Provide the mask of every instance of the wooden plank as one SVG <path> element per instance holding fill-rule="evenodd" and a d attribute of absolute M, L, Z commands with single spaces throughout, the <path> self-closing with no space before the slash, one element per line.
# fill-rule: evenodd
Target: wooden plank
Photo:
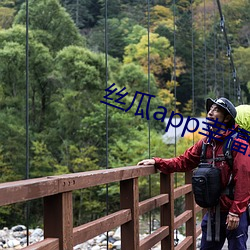
<path fill-rule="evenodd" d="M 124 167 L 112 169 L 91 171 L 78 173 L 61 175 L 57 176 L 50 176 L 41 178 L 37 178 L 4 183 L 0 183 L 0 206 L 21 202 L 44 197 L 57 194 L 57 193 L 70 191 L 85 188 L 116 182 L 133 178 L 136 178 L 140 176 L 146 176 L 157 172 L 154 166 L 132 166 L 128 167 Z"/>
<path fill-rule="evenodd" d="M 187 184 L 180 187 L 176 188 L 175 187 L 174 194 L 174 199 L 176 199 L 182 196 L 183 195 L 187 194 L 188 193 L 192 192 L 192 186 L 191 184 Z"/>
<path fill-rule="evenodd" d="M 196 204 L 195 207 L 195 213 L 197 213 L 203 210 L 206 210 Z"/>
<path fill-rule="evenodd" d="M 185 195 L 185 210 L 190 210 L 191 212 L 191 217 L 186 223 L 186 236 L 193 236 L 195 240 L 193 242 L 189 247 L 188 250 L 196 250 L 196 210 L 195 212 L 196 205 L 193 194 L 192 192 Z M 193 174 L 191 171 L 185 173 L 185 183 L 191 183 Z"/>
<path fill-rule="evenodd" d="M 113 229 L 129 221 L 131 221 L 131 213 L 130 209 L 124 209 L 119 211 L 103 217 L 93 221 L 77 227 L 73 229 L 73 240 L 74 246 L 76 245 L 84 242 L 95 237 L 96 236 Z"/>
<path fill-rule="evenodd" d="M 186 222 L 192 217 L 192 211 L 190 210 L 188 210 L 184 212 L 174 219 L 174 229 L 177 229 L 178 228 Z"/>
<path fill-rule="evenodd" d="M 60 192 L 62 192 L 79 189 L 91 187 L 114 182 L 118 182 L 124 180 L 140 177 L 138 176 L 146 176 L 157 173 L 155 167 L 151 165 L 147 165 L 145 166 L 133 166 L 117 168 L 104 170 L 100 170 L 84 172 L 80 173 L 70 174 L 58 176 L 60 178 L 59 183 Z"/>
<path fill-rule="evenodd" d="M 146 200 L 139 203 L 139 215 L 142 215 L 152 210 L 165 204 L 169 202 L 169 198 L 168 194 L 161 194 L 159 195 Z"/>
<path fill-rule="evenodd" d="M 24 250 L 59 250 L 59 239 L 53 238 L 46 238 L 48 239 L 44 239 L 43 241 L 32 244 L 26 247 L 22 248 Z"/>
<path fill-rule="evenodd" d="M 26 180 L 17 181 L 13 182 L 3 183 L 0 184 L 0 206 L 16 203 L 44 197 L 45 196 L 53 195 L 57 193 L 58 193 L 58 180 L 55 176 L 55 178 L 51 177 L 46 177 L 42 178 L 37 178 Z"/>
<path fill-rule="evenodd" d="M 169 232 L 168 236 L 161 241 L 161 250 L 173 250 L 174 248 L 174 197 L 174 181 L 173 174 L 167 175 L 166 175 L 162 173 L 160 175 L 160 193 L 163 194 L 169 194 L 169 203 L 163 205 L 160 210 L 161 226 L 168 226 L 169 228 Z"/>
<path fill-rule="evenodd" d="M 202 231 L 202 229 L 200 225 L 196 228 L 196 235 L 197 237 L 201 235 Z"/>
<path fill-rule="evenodd" d="M 121 249 L 138 250 L 139 250 L 139 195 L 138 178 L 134 178 L 136 179 L 133 179 L 121 181 L 120 186 L 120 203 L 121 209 L 130 209 L 131 211 L 131 221 L 130 221 L 126 223 L 121 226 Z"/>
<path fill-rule="evenodd" d="M 45 197 L 44 200 L 44 238 L 59 238 L 60 249 L 67 250 L 73 250 L 73 217 L 72 196 L 72 192 L 65 192 L 67 193 L 58 194 L 53 196 Z"/>
<path fill-rule="evenodd" d="M 177 250 L 188 249 L 193 243 L 193 237 L 191 236 L 189 236 L 187 237 L 175 247 L 175 250 Z"/>
<path fill-rule="evenodd" d="M 163 226 L 165 227 L 161 227 L 151 234 L 140 241 L 140 250 L 146 250 L 150 249 L 156 244 L 160 241 L 165 238 L 169 235 L 169 227 L 167 226 Z"/>

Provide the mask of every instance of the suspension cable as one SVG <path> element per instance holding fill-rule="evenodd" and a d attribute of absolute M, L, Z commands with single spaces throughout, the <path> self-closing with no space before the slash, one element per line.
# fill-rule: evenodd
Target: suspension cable
<path fill-rule="evenodd" d="M 206 0 L 204 0 L 204 92 L 206 98 L 207 96 L 207 52 L 206 35 Z"/>
<path fill-rule="evenodd" d="M 150 0 L 147 0 L 147 13 L 148 11 L 147 18 L 147 26 L 148 38 L 147 36 L 148 42 L 148 94 L 150 94 Z M 150 130 L 151 126 L 150 119 L 148 121 L 148 158 L 152 157 L 151 156 L 151 146 L 150 148 L 151 142 L 150 137 L 151 135 Z M 152 221 L 152 213 L 150 210 L 149 215 L 149 233 L 151 233 Z M 149 197 L 151 197 L 151 175 L 148 176 L 149 193 Z M 150 113 L 150 110 L 149 111 Z"/>
<path fill-rule="evenodd" d="M 173 22 L 174 26 L 173 39 L 173 45 L 174 49 L 173 60 L 174 67 L 173 68 L 173 72 L 174 90 L 174 97 L 175 95 L 174 108 L 176 114 L 177 104 L 177 100 L 176 102 L 177 97 L 177 93 L 176 78 L 176 4 L 175 0 L 173 0 Z M 176 139 L 177 135 L 176 130 L 176 126 L 175 129 L 175 157 L 177 153 L 177 149 L 176 147 L 177 143 Z M 175 125 L 176 123 L 176 115 L 175 117 Z"/>
<path fill-rule="evenodd" d="M 215 0 L 213 1 L 214 13 L 214 90 L 216 94 L 217 97 L 217 35 L 215 21 L 216 21 L 215 8 Z"/>
<path fill-rule="evenodd" d="M 29 179 L 29 0 L 26 0 L 26 45 L 25 49 L 26 57 L 26 172 L 25 179 Z M 29 245 L 29 217 L 30 203 L 28 202 L 26 202 L 25 210 L 26 218 L 26 226 L 27 234 L 26 232 L 27 245 Z"/>
<path fill-rule="evenodd" d="M 193 0 L 191 0 L 191 29 L 192 33 L 191 31 L 192 48 L 192 63 L 191 61 L 192 67 L 191 75 L 192 83 L 192 117 L 196 116 L 195 115 L 195 107 L 194 102 L 195 102 L 194 98 L 195 98 L 194 79 L 194 29 L 193 24 L 194 26 L 193 19 L 194 21 L 193 4 Z M 196 134 L 192 133 L 193 135 L 193 145 L 194 143 L 194 139 L 195 141 L 194 135 Z M 193 121 L 193 128 L 194 126 L 194 119 Z"/>
<path fill-rule="evenodd" d="M 174 28 L 173 37 L 174 35 L 173 42 L 174 51 L 173 60 L 174 67 L 173 72 L 174 90 L 175 101 L 174 102 L 174 109 L 176 114 L 177 108 L 177 92 L 176 75 L 176 2 L 177 1 L 173 0 L 173 20 Z M 175 157 L 177 154 L 177 130 L 175 125 L 175 147 L 174 152 L 175 150 Z M 178 245 L 178 241 L 179 243 L 177 228 L 175 232 L 176 234 L 176 239 L 175 237 L 176 245 Z M 175 187 L 177 187 L 177 173 L 175 173 Z M 175 117 L 175 124 L 177 123 L 176 116 Z"/>
<path fill-rule="evenodd" d="M 109 79 L 108 70 L 108 25 L 107 21 L 108 17 L 108 0 L 105 0 L 105 21 L 104 25 L 105 31 L 105 39 L 104 37 L 105 43 L 105 76 L 106 90 L 108 87 L 108 77 Z M 109 165 L 108 159 L 108 155 L 109 151 L 108 152 L 109 144 L 109 140 L 108 142 L 109 135 L 108 130 L 109 126 L 108 111 L 108 105 L 106 105 L 106 169 L 108 169 Z M 107 183 L 106 185 L 106 215 L 108 215 L 109 209 L 109 187 Z M 106 246 L 108 250 L 108 231 L 107 233 L 107 244 Z"/>
<path fill-rule="evenodd" d="M 218 54 L 219 56 L 220 66 L 219 68 L 221 76 L 222 89 L 221 94 L 222 92 L 222 96 L 225 96 L 225 73 L 224 60 L 222 56 L 221 57 L 222 52 L 224 49 L 224 39 L 218 39 L 218 48 L 219 52 Z"/>
<path fill-rule="evenodd" d="M 239 105 L 240 104 L 242 103 L 241 92 L 241 88 L 240 83 L 241 82 L 237 81 L 237 74 L 236 69 L 234 63 L 231 47 L 231 46 L 228 39 L 226 27 L 225 23 L 225 19 L 223 15 L 221 6 L 220 1 L 221 0 L 217 0 L 217 4 L 220 16 L 220 27 L 222 32 L 223 32 L 227 47 L 227 57 L 228 57 L 230 61 L 230 65 L 232 70 L 232 76 L 234 84 L 234 91 L 236 90 L 236 92 Z M 237 89 L 237 91 L 236 89 L 236 85 L 238 82 Z"/>

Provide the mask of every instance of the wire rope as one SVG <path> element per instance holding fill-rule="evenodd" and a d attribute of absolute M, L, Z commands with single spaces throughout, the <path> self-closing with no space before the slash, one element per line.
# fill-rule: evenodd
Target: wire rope
<path fill-rule="evenodd" d="M 192 67 L 191 71 L 192 87 L 192 115 L 194 118 L 195 114 L 195 90 L 194 85 L 195 87 L 194 76 L 194 31 L 193 22 L 194 18 L 193 7 L 193 0 L 191 0 L 191 32 L 192 47 L 191 51 L 192 55 L 192 62 L 191 60 Z M 193 135 L 193 145 L 195 140 L 194 135 L 196 134 L 192 133 Z M 193 121 L 193 129 L 194 127 L 194 119 Z"/>
<path fill-rule="evenodd" d="M 230 100 L 231 98 L 231 77 L 229 73 L 228 78 L 229 78 L 228 81 L 229 97 Z M 229 71 L 230 73 L 231 68 L 230 64 L 229 67 Z"/>
<path fill-rule="evenodd" d="M 174 28 L 173 33 L 173 45 L 174 49 L 173 60 L 173 72 L 174 90 L 174 97 L 175 95 L 174 104 L 174 109 L 176 114 L 177 108 L 177 92 L 176 75 L 176 2 L 177 1 L 173 0 L 173 24 Z M 176 157 L 177 153 L 177 131 L 176 126 L 175 127 L 175 133 L 174 154 Z M 176 237 L 175 240 L 177 246 L 179 242 L 177 228 L 175 231 L 176 235 Z M 175 187 L 177 187 L 177 173 L 175 173 Z M 175 125 L 176 125 L 176 120 L 176 115 L 175 118 Z"/>
<path fill-rule="evenodd" d="M 76 0 L 76 25 L 79 29 L 79 0 Z"/>
<path fill-rule="evenodd" d="M 204 89 L 205 99 L 207 96 L 207 52 L 206 35 L 206 0 L 204 0 L 204 26 L 203 24 L 204 28 L 204 35 L 203 33 L 204 37 Z"/>
<path fill-rule="evenodd" d="M 105 35 L 104 39 L 105 45 L 104 43 L 105 49 L 105 78 L 106 90 L 108 87 L 108 77 L 109 79 L 108 70 L 108 25 L 107 21 L 108 17 L 108 0 L 105 0 L 105 23 L 104 21 L 105 29 Z M 108 105 L 106 105 L 106 146 L 106 169 L 108 169 L 109 165 L 108 158 L 109 138 L 108 128 L 109 128 L 108 109 Z M 109 209 L 109 187 L 107 183 L 106 185 L 106 215 L 108 215 Z M 107 233 L 107 244 L 106 246 L 108 250 L 108 231 Z"/>
<path fill-rule="evenodd" d="M 222 89 L 222 96 L 225 96 L 225 73 L 224 60 L 222 56 L 221 55 L 224 50 L 224 42 L 223 42 L 224 40 L 219 39 L 218 41 L 219 53 L 221 64 L 220 62 L 221 68 L 220 66 L 221 73 Z M 220 26 L 221 30 L 223 28 L 221 22 L 220 21 Z"/>
<path fill-rule="evenodd" d="M 234 62 L 231 47 L 228 37 L 225 23 L 225 19 L 223 15 L 221 5 L 220 0 L 216 0 L 219 12 L 220 18 L 221 19 L 220 21 L 221 31 L 223 32 L 227 47 L 227 55 L 230 61 L 230 68 L 232 71 L 233 84 L 233 88 L 234 100 L 236 97 L 237 94 L 238 103 L 240 104 L 242 103 L 241 90 L 240 82 L 241 81 L 237 80 L 237 73 Z"/>
<path fill-rule="evenodd" d="M 147 61 L 148 59 L 148 94 L 150 94 L 150 0 L 147 0 L 147 13 L 148 11 L 147 18 L 147 31 L 148 37 L 147 35 L 148 43 L 148 50 L 147 52 L 148 56 Z M 150 138 L 151 136 L 150 129 L 151 131 L 151 126 L 150 119 L 148 121 L 148 158 L 152 157 L 151 156 L 151 142 Z M 152 223 L 152 213 L 150 210 L 149 215 L 149 233 L 151 233 Z M 151 175 L 148 176 L 149 193 L 149 197 L 151 197 L 152 194 L 151 189 Z M 150 110 L 149 111 L 150 113 Z"/>
<path fill-rule="evenodd" d="M 25 103 L 26 109 L 26 118 L 25 122 L 26 126 L 26 170 L 25 179 L 29 179 L 29 0 L 26 0 L 26 44 L 25 48 L 26 64 L 25 71 L 26 69 L 26 105 Z M 29 245 L 29 217 L 30 203 L 28 202 L 26 202 L 25 210 L 26 218 L 26 226 L 27 234 L 26 232 L 27 245 Z"/>
<path fill-rule="evenodd" d="M 174 49 L 173 58 L 173 72 L 174 90 L 174 94 L 175 98 L 174 103 L 174 108 L 176 114 L 177 106 L 177 100 L 176 102 L 177 97 L 177 93 L 176 78 L 176 2 L 177 1 L 173 0 L 173 30 L 173 45 Z M 177 153 L 176 143 L 177 145 L 176 137 L 177 139 L 176 126 L 175 127 L 175 157 Z M 175 125 L 176 125 L 176 116 L 175 117 Z"/>
<path fill-rule="evenodd" d="M 215 5 L 216 5 L 215 0 L 213 2 L 213 10 L 214 14 L 213 12 L 214 18 L 214 90 L 216 97 L 218 93 L 217 92 L 217 37 L 216 26 L 216 22 Z"/>

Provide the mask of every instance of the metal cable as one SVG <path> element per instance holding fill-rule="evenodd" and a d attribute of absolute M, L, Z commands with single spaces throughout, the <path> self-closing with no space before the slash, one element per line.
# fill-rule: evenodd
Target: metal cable
<path fill-rule="evenodd" d="M 26 172 L 25 179 L 29 179 L 29 0 L 26 0 L 26 44 L 25 48 L 26 58 L 26 122 L 25 120 L 26 126 Z M 26 218 L 26 226 L 27 234 L 26 232 L 27 245 L 29 245 L 29 217 L 30 203 L 28 202 L 26 202 L 25 210 Z"/>
<path fill-rule="evenodd" d="M 236 92 L 238 103 L 240 104 L 242 103 L 241 88 L 239 80 L 237 80 L 237 74 L 236 69 L 234 63 L 233 57 L 231 49 L 231 46 L 228 39 L 227 33 L 224 16 L 223 16 L 220 0 L 217 0 L 217 4 L 220 16 L 220 21 L 221 31 L 223 32 L 227 47 L 227 55 L 230 61 L 230 66 L 232 70 L 232 76 L 234 84 L 234 94 L 236 90 Z M 237 88 L 236 86 L 237 83 Z"/>
<path fill-rule="evenodd" d="M 173 0 L 173 18 L 174 30 L 173 34 L 174 38 L 173 37 L 174 49 L 173 61 L 174 63 L 173 77 L 174 85 L 174 97 L 175 95 L 174 108 L 176 114 L 177 106 L 177 94 L 176 77 L 176 2 L 177 1 Z M 177 129 L 175 126 L 175 156 L 177 155 Z M 179 242 L 177 228 L 176 231 L 176 236 L 175 241 L 176 239 L 176 246 L 178 243 Z M 175 173 L 175 187 L 177 187 L 177 173 Z M 175 124 L 176 126 L 176 115 L 175 117 Z"/>
<path fill-rule="evenodd" d="M 107 21 L 108 17 L 108 0 L 105 0 L 105 40 L 105 76 L 106 90 L 108 87 L 108 77 L 109 79 L 108 70 L 108 25 Z M 108 146 L 109 148 L 108 137 L 109 137 L 108 130 L 109 125 L 108 122 L 109 122 L 108 117 L 108 105 L 106 105 L 106 168 L 107 170 L 109 165 L 108 158 Z M 108 215 L 109 207 L 109 187 L 107 183 L 106 185 L 106 215 Z M 107 233 L 107 250 L 108 248 L 108 231 Z"/>
<path fill-rule="evenodd" d="M 192 33 L 191 31 L 192 47 L 192 70 L 191 74 L 192 84 L 192 115 L 194 118 L 195 114 L 195 103 L 194 105 L 195 100 L 195 96 L 194 81 L 194 31 L 193 22 L 194 18 L 193 7 L 193 0 L 191 0 L 191 24 L 192 28 L 191 26 Z M 193 135 L 193 145 L 194 143 L 194 139 L 195 141 L 194 135 L 196 134 L 192 133 Z M 194 119 L 193 121 L 193 129 L 194 127 Z"/>
<path fill-rule="evenodd" d="M 150 94 L 150 0 L 147 0 L 147 11 L 148 13 L 147 18 L 147 22 L 148 40 L 148 94 Z M 150 134 L 150 118 L 148 121 L 148 158 L 151 158 L 151 150 L 150 143 L 151 145 Z M 149 233 L 151 233 L 152 221 L 152 213 L 150 210 L 149 215 Z M 148 176 L 149 188 L 149 197 L 151 197 L 151 175 Z M 150 113 L 150 110 L 149 111 Z"/>
<path fill-rule="evenodd" d="M 217 57 L 217 39 L 216 26 L 215 22 L 216 23 L 215 7 L 215 0 L 213 1 L 214 9 L 214 89 L 216 96 L 217 94 L 217 61 L 216 63 Z"/>
<path fill-rule="evenodd" d="M 207 53 L 206 36 L 206 0 L 204 0 L 204 89 L 205 99 L 207 96 Z"/>
<path fill-rule="evenodd" d="M 174 52 L 173 57 L 173 65 L 174 63 L 173 72 L 174 90 L 175 101 L 174 102 L 174 109 L 176 114 L 177 106 L 176 101 L 177 97 L 177 93 L 176 78 L 176 4 L 175 0 L 173 0 L 173 22 L 174 26 L 173 39 Z M 176 139 L 177 135 L 176 130 L 176 126 L 175 129 L 175 157 L 177 153 L 177 149 L 176 147 L 177 141 Z M 175 117 L 175 126 L 176 124 L 176 115 Z"/>

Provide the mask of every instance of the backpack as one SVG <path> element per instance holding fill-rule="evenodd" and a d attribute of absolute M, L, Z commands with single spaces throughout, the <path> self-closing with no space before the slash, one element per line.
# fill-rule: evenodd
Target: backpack
<path fill-rule="evenodd" d="M 197 168 L 194 172 L 192 178 L 192 184 L 194 196 L 196 203 L 200 206 L 208 209 L 207 237 L 206 238 L 207 241 L 212 241 L 211 211 L 211 208 L 215 207 L 215 241 L 220 241 L 220 210 L 219 199 L 222 193 L 226 193 L 232 200 L 233 192 L 233 183 L 230 177 L 230 180 L 227 186 L 226 190 L 223 191 L 221 187 L 221 170 L 213 165 L 215 161 L 219 161 L 226 160 L 232 172 L 233 163 L 233 159 L 231 151 L 232 142 L 237 135 L 237 131 L 223 143 L 223 151 L 224 157 L 218 157 L 213 159 L 213 163 L 206 162 L 206 150 L 208 144 L 204 143 L 202 145 L 201 161 Z"/>
<path fill-rule="evenodd" d="M 196 202 L 200 207 L 207 208 L 215 207 L 219 203 L 219 199 L 223 191 L 221 187 L 221 170 L 213 166 L 213 163 L 206 162 L 206 157 L 207 144 L 203 143 L 202 147 L 201 160 L 200 164 L 199 164 L 197 169 L 193 172 L 192 181 L 192 185 L 194 196 Z M 232 170 L 233 166 L 233 159 L 231 149 L 232 142 L 237 135 L 237 132 L 225 141 L 223 147 L 223 151 L 224 157 L 218 157 L 212 160 L 215 161 L 221 161 L 226 160 L 231 170 Z M 227 195 L 233 200 L 233 185 L 230 181 L 226 189 L 227 189 Z"/>
<path fill-rule="evenodd" d="M 213 167 L 212 163 L 205 163 L 201 162 L 198 167 L 194 172 L 192 178 L 192 183 L 193 191 L 196 203 L 200 206 L 204 208 L 213 207 L 217 205 L 219 201 L 219 199 L 221 192 L 221 184 L 220 186 L 221 172 L 219 168 Z"/>
<path fill-rule="evenodd" d="M 235 120 L 236 122 L 240 127 L 240 128 L 244 129 L 249 132 L 250 130 L 250 105 L 240 105 L 236 107 L 235 106 L 237 113 Z"/>

